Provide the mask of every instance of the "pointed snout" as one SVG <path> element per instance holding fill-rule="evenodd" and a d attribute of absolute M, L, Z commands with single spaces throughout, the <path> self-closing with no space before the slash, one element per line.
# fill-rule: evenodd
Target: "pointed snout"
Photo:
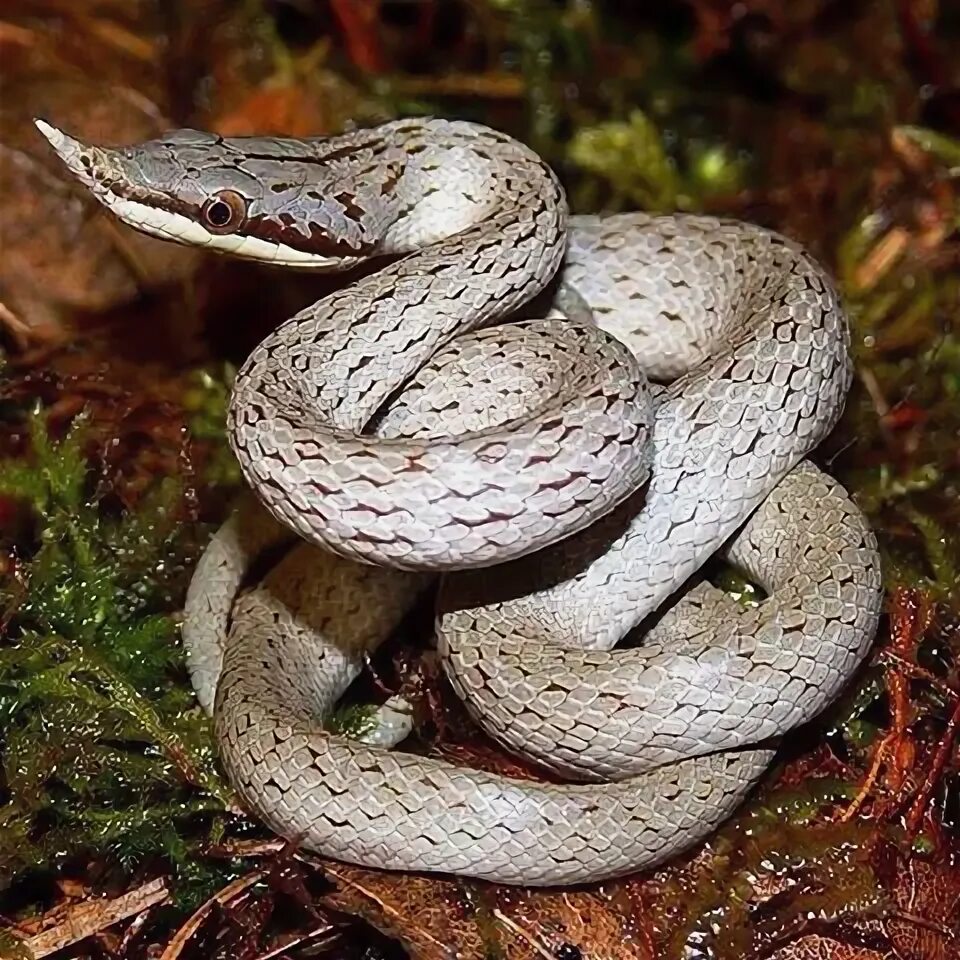
<path fill-rule="evenodd" d="M 52 146 L 54 150 L 70 171 L 75 176 L 86 186 L 92 188 L 94 185 L 93 168 L 96 149 L 71 137 L 42 119 L 35 118 L 34 122 L 40 132 Z"/>
<path fill-rule="evenodd" d="M 84 186 L 100 199 L 108 192 L 111 185 L 122 179 L 123 169 L 122 157 L 120 151 L 85 143 L 72 137 L 40 118 L 33 118 L 36 127 L 49 143 L 70 172 Z"/>

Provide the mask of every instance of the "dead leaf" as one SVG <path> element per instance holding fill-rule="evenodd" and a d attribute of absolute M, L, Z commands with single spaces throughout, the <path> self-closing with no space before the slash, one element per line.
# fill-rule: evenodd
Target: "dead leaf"
<path fill-rule="evenodd" d="M 327 861 L 310 861 L 321 867 L 325 876 L 336 885 L 336 890 L 322 898 L 323 905 L 362 917 L 379 930 L 401 941 L 414 960 L 481 960 L 501 956 L 516 960 L 654 960 L 635 921 L 619 912 L 613 903 L 598 893 L 578 891 L 546 892 L 425 876 L 374 871 Z"/>

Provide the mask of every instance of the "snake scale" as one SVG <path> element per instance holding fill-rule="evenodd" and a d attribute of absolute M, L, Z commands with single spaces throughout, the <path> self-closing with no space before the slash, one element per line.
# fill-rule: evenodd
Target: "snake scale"
<path fill-rule="evenodd" d="M 877 544 L 861 512 L 841 487 L 806 458 L 839 419 L 852 376 L 847 321 L 828 275 L 798 244 L 761 227 L 707 216 L 626 214 L 573 217 L 556 174 L 528 147 L 482 124 L 409 118 L 324 139 L 225 138 L 187 129 L 126 148 L 83 144 L 39 120 L 38 126 L 70 170 L 124 223 L 154 236 L 292 268 L 339 271 L 381 256 L 381 269 L 359 276 L 282 323 L 253 350 L 236 376 L 228 414 L 228 437 L 255 498 L 212 537 L 188 592 L 183 633 L 198 699 L 212 714 L 225 771 L 246 802 L 273 830 L 333 858 L 385 869 L 446 872 L 510 884 L 551 885 L 596 881 L 656 865 L 705 837 L 729 816 L 766 771 L 781 736 L 821 712 L 847 682 L 869 649 L 881 606 Z M 504 747 L 545 767 L 547 782 L 510 778 L 395 749 L 404 725 L 372 742 L 330 733 L 321 724 L 374 650 L 439 576 L 435 637 L 446 675 L 476 722 Z M 720 553 L 761 585 L 765 599 L 750 609 L 708 583 L 701 568 Z M 282 542 L 290 548 L 260 584 L 247 587 L 248 571 L 265 549 Z"/>

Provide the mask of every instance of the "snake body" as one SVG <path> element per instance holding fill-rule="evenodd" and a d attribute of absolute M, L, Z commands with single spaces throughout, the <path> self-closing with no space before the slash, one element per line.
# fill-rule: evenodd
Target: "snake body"
<path fill-rule="evenodd" d="M 319 139 L 223 138 L 188 130 L 124 149 L 84 145 L 41 122 L 37 123 L 68 166 L 120 219 L 147 233 L 293 267 L 338 270 L 381 254 L 390 262 L 290 317 L 254 350 L 236 375 L 227 434 L 256 500 L 224 524 L 200 560 L 188 593 L 183 634 L 200 703 L 213 713 L 224 767 L 246 802 L 272 829 L 330 857 L 387 869 L 440 871 L 524 885 L 581 884 L 652 866 L 700 841 L 734 810 L 766 770 L 779 738 L 832 702 L 868 651 L 880 612 L 880 576 L 876 542 L 861 512 L 840 486 L 805 458 L 838 421 L 852 376 L 846 320 L 829 276 L 799 245 L 770 231 L 735 221 L 688 215 L 571 216 L 555 173 L 533 152 L 508 136 L 478 124 L 418 118 Z M 365 658 L 438 575 L 437 641 L 448 678 L 478 724 L 501 744 L 572 783 L 521 781 L 328 733 L 320 724 L 362 668 Z M 761 585 L 767 598 L 745 609 L 699 576 L 704 563 L 719 551 Z M 268 546 L 301 540 L 253 589 L 242 591 L 251 564 Z M 617 648 L 641 624 L 639 642 Z"/>

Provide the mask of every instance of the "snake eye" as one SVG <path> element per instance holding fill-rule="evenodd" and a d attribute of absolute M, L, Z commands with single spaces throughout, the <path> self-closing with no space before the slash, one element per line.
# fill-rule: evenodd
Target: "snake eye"
<path fill-rule="evenodd" d="M 203 224 L 208 231 L 215 234 L 228 234 L 237 230 L 245 219 L 247 210 L 247 200 L 234 190 L 223 190 L 209 197 L 202 207 L 201 216 Z"/>

